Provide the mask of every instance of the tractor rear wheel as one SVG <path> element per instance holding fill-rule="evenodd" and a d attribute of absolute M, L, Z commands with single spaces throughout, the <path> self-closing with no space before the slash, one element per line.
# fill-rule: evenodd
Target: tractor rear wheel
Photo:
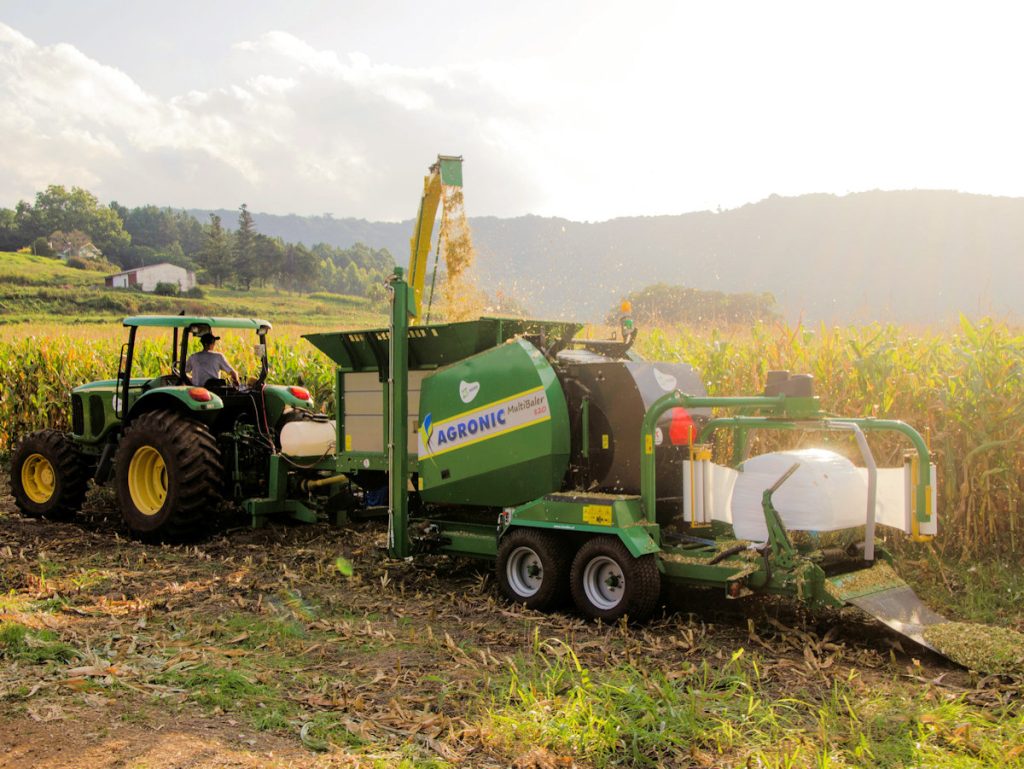
<path fill-rule="evenodd" d="M 542 611 L 554 608 L 567 598 L 569 558 L 565 551 L 565 543 L 551 533 L 531 528 L 515 528 L 503 536 L 497 552 L 496 573 L 501 591 L 510 601 L 524 605 L 528 608 Z"/>
<path fill-rule="evenodd" d="M 19 443 L 12 456 L 10 485 L 16 506 L 23 515 L 36 518 L 43 517 L 53 520 L 71 520 L 80 509 L 85 497 L 88 478 L 88 467 L 77 447 L 67 435 L 57 430 L 44 430 L 29 434 Z"/>
<path fill-rule="evenodd" d="M 580 549 L 573 562 L 570 575 L 570 585 L 573 598 L 578 610 L 589 618 L 612 622 L 626 616 L 635 621 L 643 621 L 656 609 L 660 591 L 660 575 L 653 553 L 635 558 L 618 538 L 610 536 L 598 536 L 586 542 Z"/>
<path fill-rule="evenodd" d="M 215 439 L 204 424 L 172 412 L 160 410 L 141 415 L 131 423 L 120 442 L 115 459 L 118 497 L 124 523 L 135 537 L 156 540 L 178 540 L 195 538 L 204 532 L 206 523 L 219 502 L 222 477 L 221 455 Z"/>

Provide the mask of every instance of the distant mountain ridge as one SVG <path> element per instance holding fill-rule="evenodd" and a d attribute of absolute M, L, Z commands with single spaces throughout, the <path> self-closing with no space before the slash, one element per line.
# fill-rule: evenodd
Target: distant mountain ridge
<path fill-rule="evenodd" d="M 731 292 L 772 292 L 786 318 L 839 323 L 881 321 L 934 323 L 965 315 L 1024 316 L 1024 198 L 995 197 L 944 191 L 873 191 L 846 195 L 812 194 L 787 198 L 776 196 L 732 210 L 649 217 L 633 217 L 586 223 L 531 215 L 513 218 L 480 217 L 469 219 L 478 255 L 477 277 L 485 290 L 510 292 L 537 316 L 597 320 L 628 291 L 659 282 Z M 291 242 L 326 243 L 345 248 L 359 241 L 375 248 L 387 248 L 401 265 L 406 262 L 412 222 L 370 222 L 358 219 L 253 214 L 259 231 Z M 238 212 L 219 211 L 226 225 L 234 224 Z M 203 222 L 210 212 L 192 211 Z"/>

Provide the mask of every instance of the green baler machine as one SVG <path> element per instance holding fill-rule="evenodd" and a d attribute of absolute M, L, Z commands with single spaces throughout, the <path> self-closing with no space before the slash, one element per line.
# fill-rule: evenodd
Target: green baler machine
<path fill-rule="evenodd" d="M 873 515 L 841 541 L 792 534 L 786 528 L 772 498 L 797 469 L 796 465 L 764 489 L 761 509 L 767 534 L 765 541 L 739 541 L 728 523 L 693 518 L 694 470 L 718 430 L 731 432 L 734 466 L 742 467 L 753 431 L 840 431 L 855 437 L 867 464 L 869 510 L 875 507 L 876 468 L 865 436 L 885 431 L 906 438 L 916 474 L 908 483 L 907 500 L 915 534 L 934 523 L 929 455 L 922 437 L 904 423 L 886 420 L 837 418 L 822 412 L 808 378 L 783 376 L 763 396 L 707 397 L 698 374 L 685 364 L 645 363 L 629 350 L 634 333 L 621 340 L 579 340 L 577 324 L 498 318 L 410 327 L 410 290 L 399 268 L 390 282 L 392 321 L 387 329 L 312 334 L 306 337 L 337 363 L 338 452 L 332 469 L 371 495 L 387 490 L 390 553 L 395 557 L 442 553 L 495 560 L 498 584 L 509 599 L 540 610 L 555 607 L 570 593 L 581 614 L 602 620 L 641 619 L 656 609 L 662 589 L 720 588 L 729 599 L 762 593 L 790 596 L 812 607 L 855 604 L 924 645 L 923 627 L 943 619 L 927 609 L 890 567 L 891 556 L 875 542 Z M 377 451 L 361 451 L 355 425 L 368 416 L 349 407 L 348 385 L 372 376 L 379 408 Z"/>

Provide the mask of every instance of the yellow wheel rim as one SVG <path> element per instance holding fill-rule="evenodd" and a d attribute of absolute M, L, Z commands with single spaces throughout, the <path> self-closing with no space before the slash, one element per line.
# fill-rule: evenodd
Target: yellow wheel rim
<path fill-rule="evenodd" d="M 167 494 L 167 476 L 166 467 L 162 456 L 156 448 L 147 445 L 139 448 L 133 455 L 128 468 L 128 483 L 130 495 L 135 506 L 143 515 L 150 516 L 157 514 L 164 504 Z"/>
<path fill-rule="evenodd" d="M 48 502 L 52 497 L 55 491 L 55 474 L 53 466 L 47 458 L 40 454 L 35 453 L 27 457 L 21 468 L 21 480 L 23 489 L 30 500 L 38 505 Z"/>

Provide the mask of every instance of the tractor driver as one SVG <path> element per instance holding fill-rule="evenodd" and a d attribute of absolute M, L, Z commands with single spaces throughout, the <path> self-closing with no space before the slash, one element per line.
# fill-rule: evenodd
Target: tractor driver
<path fill-rule="evenodd" d="M 210 332 L 205 332 L 200 338 L 203 350 L 190 355 L 186 362 L 185 370 L 191 377 L 192 383 L 203 387 L 210 379 L 218 380 L 222 371 L 228 373 L 236 387 L 239 385 L 239 378 L 237 373 L 222 353 L 214 351 L 219 337 Z"/>

